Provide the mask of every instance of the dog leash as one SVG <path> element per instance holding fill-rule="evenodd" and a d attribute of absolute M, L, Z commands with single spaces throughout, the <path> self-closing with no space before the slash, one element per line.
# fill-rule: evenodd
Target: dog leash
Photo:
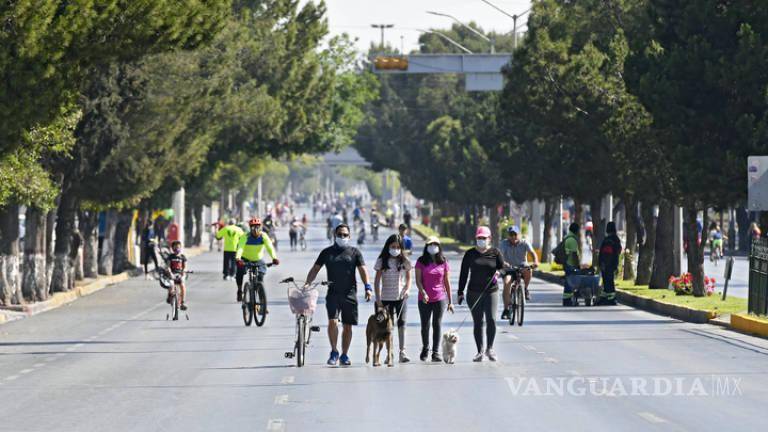
<path fill-rule="evenodd" d="M 489 280 L 489 282 L 471 307 L 469 307 L 469 314 L 464 318 L 460 324 L 456 329 L 457 333 L 461 329 L 468 319 L 472 316 L 472 312 L 491 286 L 495 281 L 496 274 Z M 493 312 L 496 313 L 496 311 Z"/>

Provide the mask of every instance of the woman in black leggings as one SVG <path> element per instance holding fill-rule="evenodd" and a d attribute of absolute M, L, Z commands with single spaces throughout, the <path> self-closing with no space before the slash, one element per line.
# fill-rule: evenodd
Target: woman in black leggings
<path fill-rule="evenodd" d="M 431 360 L 438 363 L 443 361 L 439 353 L 440 346 L 442 317 L 446 309 L 453 313 L 449 276 L 449 267 L 440 247 L 440 240 L 433 236 L 427 239 L 423 254 L 418 259 L 416 265 L 416 283 L 419 291 L 418 306 L 421 322 L 422 349 L 420 356 L 421 361 L 426 361 L 430 351 L 429 339 L 430 325 L 432 328 L 432 353 Z"/>
<path fill-rule="evenodd" d="M 485 353 L 489 360 L 496 361 L 497 357 L 493 349 L 496 330 L 494 315 L 498 307 L 498 299 L 497 272 L 505 267 L 501 252 L 497 249 L 490 247 L 491 233 L 489 227 L 479 226 L 476 233 L 476 247 L 467 251 L 463 257 L 459 279 L 458 298 L 460 305 L 464 298 L 464 290 L 467 286 L 467 299 L 468 305 L 471 309 L 474 326 L 474 336 L 477 348 L 477 353 L 473 359 L 476 363 L 483 360 L 483 325 L 485 319 L 487 346 Z"/>

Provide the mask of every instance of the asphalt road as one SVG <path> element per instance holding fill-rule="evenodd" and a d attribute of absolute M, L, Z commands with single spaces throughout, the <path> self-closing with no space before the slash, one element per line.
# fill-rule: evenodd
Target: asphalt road
<path fill-rule="evenodd" d="M 414 362 L 392 368 L 364 366 L 364 327 L 356 327 L 351 354 L 353 366 L 345 368 L 325 366 L 329 349 L 324 331 L 312 341 L 306 367 L 298 369 L 283 355 L 293 344 L 294 320 L 285 301 L 285 291 L 275 281 L 288 276 L 304 277 L 319 249 L 326 244 L 321 228 L 310 230 L 310 252 L 280 253 L 284 265 L 271 269 L 267 279 L 271 310 L 264 328 L 244 327 L 232 282 L 221 281 L 219 254 L 208 254 L 191 259 L 190 321 L 167 322 L 164 294 L 156 283 L 138 277 L 56 310 L 0 327 L 0 431 L 187 431 L 281 430 L 300 431 L 345 430 L 365 431 L 626 430 L 755 430 L 765 425 L 765 402 L 768 398 L 768 341 L 741 335 L 712 326 L 688 324 L 624 307 L 561 308 L 559 287 L 536 281 L 533 288 L 534 302 L 529 305 L 526 326 L 519 328 L 500 322 L 496 346 L 500 362 L 472 363 L 474 348 L 470 325 L 462 327 L 457 365 L 418 362 L 419 341 L 415 295 L 411 299 L 407 347 Z M 456 327 L 468 312 L 465 305 L 445 319 L 444 327 Z M 378 250 L 368 245 L 363 251 L 370 267 Z M 365 321 L 373 308 L 368 304 L 361 305 L 361 321 Z M 316 319 L 322 324 L 326 316 L 321 306 Z M 451 257 L 452 267 L 458 270 L 458 256 Z"/>

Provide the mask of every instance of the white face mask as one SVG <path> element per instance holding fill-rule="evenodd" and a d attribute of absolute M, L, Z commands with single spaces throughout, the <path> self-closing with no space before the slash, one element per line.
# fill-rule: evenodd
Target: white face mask
<path fill-rule="evenodd" d="M 344 247 L 348 246 L 350 241 L 349 237 L 345 238 L 336 237 L 335 242 L 339 247 Z"/>
<path fill-rule="evenodd" d="M 476 242 L 477 246 L 479 249 L 483 249 L 487 248 L 488 242 L 487 240 L 483 239 L 478 239 Z"/>
<path fill-rule="evenodd" d="M 430 245 L 429 247 L 428 245 L 427 251 L 430 255 L 434 255 L 438 254 L 440 250 L 438 246 L 434 245 Z"/>
<path fill-rule="evenodd" d="M 390 248 L 389 250 L 389 254 L 393 257 L 397 257 L 400 255 L 401 251 L 400 249 Z"/>

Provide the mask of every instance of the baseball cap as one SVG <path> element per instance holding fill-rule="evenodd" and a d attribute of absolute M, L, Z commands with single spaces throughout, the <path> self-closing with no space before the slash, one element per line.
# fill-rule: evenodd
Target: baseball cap
<path fill-rule="evenodd" d="M 491 233 L 490 229 L 486 226 L 479 226 L 477 229 L 475 237 L 491 237 Z"/>

